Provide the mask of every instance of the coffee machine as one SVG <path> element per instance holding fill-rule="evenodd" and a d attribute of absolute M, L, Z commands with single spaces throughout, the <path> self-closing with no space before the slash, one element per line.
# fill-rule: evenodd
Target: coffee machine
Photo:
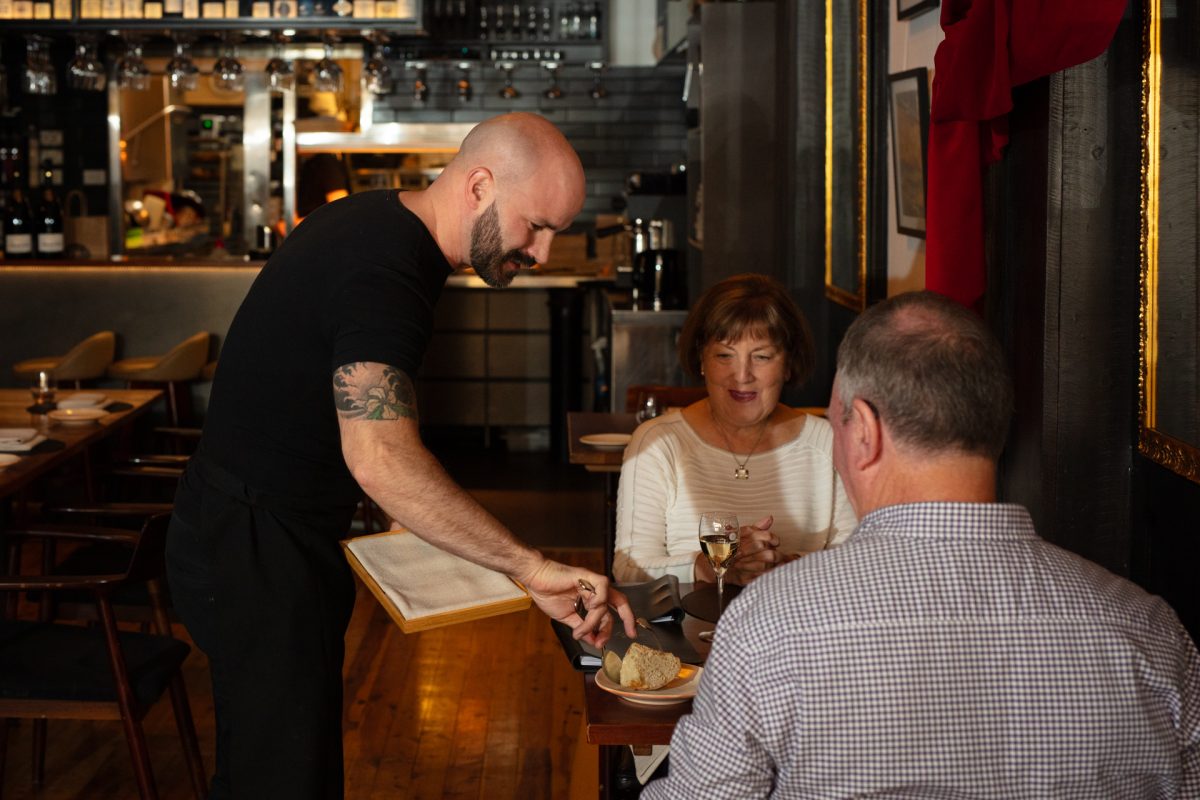
<path fill-rule="evenodd" d="M 687 305 L 687 278 L 680 251 L 675 247 L 674 224 L 668 219 L 637 220 L 633 221 L 635 230 L 643 229 L 645 233 L 633 235 L 635 250 L 632 261 L 632 309 L 658 311 L 685 309 Z"/>

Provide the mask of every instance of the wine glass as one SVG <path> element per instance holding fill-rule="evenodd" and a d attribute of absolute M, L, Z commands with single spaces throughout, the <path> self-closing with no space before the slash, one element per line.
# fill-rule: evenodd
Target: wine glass
<path fill-rule="evenodd" d="M 212 83 L 214 88 L 219 91 L 230 92 L 239 92 L 243 90 L 245 85 L 244 67 L 237 57 L 235 42 L 232 35 L 226 36 L 223 55 L 214 62 L 212 70 Z"/>
<path fill-rule="evenodd" d="M 199 69 L 188 53 L 188 40 L 179 37 L 174 43 L 174 55 L 167 64 L 164 70 L 171 88 L 184 91 L 193 91 L 198 87 Z"/>
<path fill-rule="evenodd" d="M 727 568 L 737 554 L 739 537 L 739 523 L 735 513 L 723 511 L 713 511 L 702 514 L 699 526 L 699 537 L 701 548 L 713 568 L 717 580 L 718 614 L 723 610 L 723 599 L 724 577 Z"/>
<path fill-rule="evenodd" d="M 560 99 L 566 94 L 558 83 L 558 72 L 561 65 L 558 61 L 546 61 L 541 64 L 542 68 L 548 72 L 550 77 L 549 82 L 549 87 L 543 91 L 543 96 L 548 99 Z"/>
<path fill-rule="evenodd" d="M 635 418 L 638 423 L 657 417 L 661 412 L 658 397 L 654 392 L 643 392 L 639 392 L 637 403 L 637 411 L 635 414 Z"/>
<path fill-rule="evenodd" d="M 150 72 L 143 59 L 143 46 L 140 42 L 132 41 L 127 41 L 125 54 L 118 62 L 116 67 L 117 77 L 117 82 L 120 87 L 140 91 L 148 90 L 150 85 Z"/>
<path fill-rule="evenodd" d="M 48 371 L 43 370 L 38 372 L 31 387 L 31 394 L 35 405 L 44 406 L 54 402 L 55 396 L 54 381 L 52 373 Z"/>
<path fill-rule="evenodd" d="M 505 84 L 499 91 L 499 96 L 504 99 L 515 99 L 521 96 L 520 92 L 513 84 L 513 71 L 515 68 L 515 63 L 508 61 L 497 63 L 498 68 L 503 71 Z"/>
<path fill-rule="evenodd" d="M 373 46 L 372 54 L 363 67 L 362 80 L 363 88 L 368 92 L 375 95 L 384 95 L 390 93 L 393 88 L 393 82 L 391 69 L 386 59 L 385 47 L 382 42 L 376 41 Z"/>
<path fill-rule="evenodd" d="M 314 65 L 312 73 L 312 84 L 315 91 L 328 92 L 340 92 L 342 88 L 343 71 L 334 58 L 334 48 L 332 42 L 326 41 L 324 45 L 324 57 Z"/>
<path fill-rule="evenodd" d="M 74 56 L 67 64 L 67 76 L 69 85 L 75 89 L 89 91 L 100 91 L 105 88 L 107 79 L 103 65 L 98 56 L 98 44 L 94 36 L 85 34 L 76 37 L 76 51 Z"/>
<path fill-rule="evenodd" d="M 593 84 L 589 94 L 592 99 L 599 100 L 608 96 L 608 91 L 602 84 L 602 74 L 606 67 L 605 63 L 600 61 L 589 62 L 589 68 L 592 72 L 593 76 Z"/>

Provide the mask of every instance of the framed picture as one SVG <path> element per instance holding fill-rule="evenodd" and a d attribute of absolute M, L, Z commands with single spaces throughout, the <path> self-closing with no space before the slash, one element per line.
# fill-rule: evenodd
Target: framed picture
<path fill-rule="evenodd" d="M 929 99 L 928 72 L 925 67 L 888 75 L 893 165 L 897 224 L 897 229 L 901 233 L 924 238 L 926 229 L 926 162 L 929 120 Z"/>
<path fill-rule="evenodd" d="M 897 20 L 903 20 L 916 16 L 927 11 L 938 7 L 940 0 L 897 0 Z"/>

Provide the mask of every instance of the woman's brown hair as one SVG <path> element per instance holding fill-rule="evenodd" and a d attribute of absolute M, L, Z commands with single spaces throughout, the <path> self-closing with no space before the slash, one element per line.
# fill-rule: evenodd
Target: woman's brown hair
<path fill-rule="evenodd" d="M 683 369 L 694 379 L 701 380 L 701 363 L 704 347 L 711 342 L 734 342 L 749 334 L 761 333 L 786 355 L 787 385 L 801 385 L 812 373 L 815 360 L 815 349 L 807 321 L 785 288 L 777 281 L 763 274 L 745 273 L 722 280 L 705 291 L 688 315 L 678 341 L 678 355 Z"/>

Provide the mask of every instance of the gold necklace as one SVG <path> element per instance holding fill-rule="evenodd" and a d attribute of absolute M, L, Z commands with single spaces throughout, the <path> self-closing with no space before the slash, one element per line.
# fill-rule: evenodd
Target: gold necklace
<path fill-rule="evenodd" d="M 760 431 L 754 444 L 745 459 L 739 462 L 733 448 L 729 438 L 723 429 L 717 421 L 710 405 L 710 416 L 716 428 L 724 440 L 736 466 L 734 476 L 735 480 L 749 480 L 750 476 L 747 466 L 748 462 L 756 450 L 762 439 L 769 424 L 769 418 Z"/>

